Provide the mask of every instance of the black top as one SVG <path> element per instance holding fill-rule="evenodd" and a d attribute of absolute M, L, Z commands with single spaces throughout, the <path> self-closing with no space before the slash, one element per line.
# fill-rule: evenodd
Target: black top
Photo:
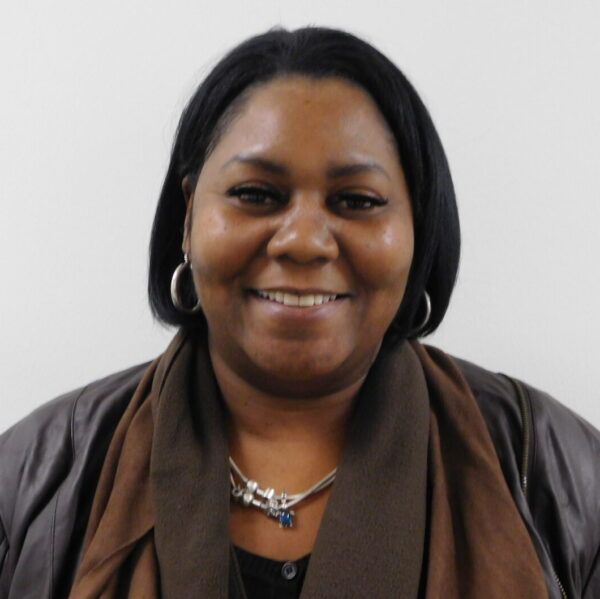
<path fill-rule="evenodd" d="M 310 558 L 310 554 L 296 561 L 277 561 L 253 554 L 236 546 L 235 553 L 243 582 L 247 599 L 299 599 Z"/>

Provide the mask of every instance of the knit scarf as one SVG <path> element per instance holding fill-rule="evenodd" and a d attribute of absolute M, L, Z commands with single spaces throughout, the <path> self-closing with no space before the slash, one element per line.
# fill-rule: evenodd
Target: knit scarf
<path fill-rule="evenodd" d="M 543 573 L 531 541 L 509 491 L 483 417 L 468 386 L 454 361 L 440 350 L 414 342 L 403 342 L 392 350 L 381 350 L 355 400 L 340 464 L 313 551 L 301 594 L 303 599 L 324 598 L 491 599 L 548 597 Z M 180 330 L 163 355 L 149 365 L 115 431 L 101 471 L 88 524 L 82 557 L 70 595 L 73 599 L 134 597 L 148 599 L 194 597 L 217 599 L 244 597 L 238 574 L 232 566 L 229 533 L 229 474 L 225 408 L 217 387 L 205 338 Z"/>

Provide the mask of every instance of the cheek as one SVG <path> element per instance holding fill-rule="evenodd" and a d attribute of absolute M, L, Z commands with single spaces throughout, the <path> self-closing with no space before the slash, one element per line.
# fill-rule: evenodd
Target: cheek
<path fill-rule="evenodd" d="M 386 222 L 370 234 L 360 246 L 353 246 L 353 257 L 352 261 L 356 269 L 356 273 L 370 290 L 388 292 L 393 295 L 403 293 L 405 287 L 412 262 L 414 250 L 414 236 L 411 224 L 403 222 Z"/>
<path fill-rule="evenodd" d="M 191 258 L 194 269 L 196 285 L 201 289 L 208 283 L 213 283 L 223 280 L 230 280 L 243 268 L 244 260 L 248 253 L 244 247 L 244 242 L 239 233 L 244 229 L 238 226 L 220 210 L 214 209 L 210 204 L 196 210 L 193 218 L 191 232 Z"/>

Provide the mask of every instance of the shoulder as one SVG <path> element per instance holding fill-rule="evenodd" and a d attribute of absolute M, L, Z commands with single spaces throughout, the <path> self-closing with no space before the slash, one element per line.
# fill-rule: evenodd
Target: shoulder
<path fill-rule="evenodd" d="M 575 468 L 575 472 L 581 472 L 581 483 L 587 486 L 594 478 L 600 486 L 600 432 L 582 417 L 547 393 L 525 382 L 504 374 L 492 372 L 468 361 L 454 357 L 474 395 L 495 441 L 508 438 L 513 449 L 518 455 L 527 449 L 531 453 L 528 465 L 519 461 L 519 468 L 528 467 L 529 471 L 524 473 L 528 475 L 527 487 L 533 492 L 536 484 L 536 476 L 547 470 L 549 475 L 559 474 L 555 481 L 565 483 L 565 472 L 561 472 L 571 463 Z M 600 515 L 600 492 L 595 498 L 597 511 Z M 530 428 L 532 439 L 524 439 L 525 428 Z M 525 441 L 529 443 L 529 448 L 522 446 Z M 578 482 L 568 475 L 571 483 Z"/>
<path fill-rule="evenodd" d="M 45 459 L 55 460 L 62 453 L 72 454 L 82 442 L 80 436 L 83 431 L 79 425 L 84 424 L 90 425 L 96 421 L 104 421 L 115 410 L 120 412 L 120 401 L 127 398 L 134 389 L 148 364 L 144 363 L 112 374 L 92 382 L 85 386 L 68 392 L 42 405 L 0 435 L 0 489 L 7 489 L 1 482 L 9 469 L 14 470 L 17 462 L 27 469 L 22 475 L 36 473 L 31 471 L 43 469 Z"/>
<path fill-rule="evenodd" d="M 120 404 L 129 397 L 139 380 L 147 364 L 141 364 L 105 377 L 80 388 L 68 392 L 44 404 L 0 435 L 0 489 L 16 489 L 24 485 L 29 488 L 39 480 L 39 474 L 47 470 L 49 463 L 55 464 L 60 463 L 68 464 L 89 435 L 89 427 L 104 424 L 114 415 L 120 415 L 125 406 Z M 6 511 L 1 510 L 4 496 L 0 493 L 0 510 L 7 519 Z M 21 477 L 21 482 L 17 485 L 14 477 Z"/>
<path fill-rule="evenodd" d="M 14 572 L 23 555 L 28 554 L 27 567 L 31 570 L 32 563 L 47 561 L 39 556 L 51 547 L 59 553 L 61 543 L 65 549 L 74 531 L 74 511 L 85 505 L 91 485 L 95 486 L 97 475 L 115 427 L 148 363 L 144 363 L 110 375 L 62 395 L 40 407 L 0 435 L 0 544 L 0 597 L 10 571 Z M 58 540 L 51 538 L 50 531 L 61 527 L 63 536 Z"/>
<path fill-rule="evenodd" d="M 497 451 L 506 478 L 520 510 L 538 535 L 558 575 L 575 596 L 591 597 L 600 590 L 600 431 L 570 409 L 548 394 L 524 382 L 486 369 L 465 360 L 453 358 L 459 366 L 477 401 Z"/>

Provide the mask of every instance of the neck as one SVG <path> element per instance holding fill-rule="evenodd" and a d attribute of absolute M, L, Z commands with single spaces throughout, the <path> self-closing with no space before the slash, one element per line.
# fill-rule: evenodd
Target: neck
<path fill-rule="evenodd" d="M 315 395 L 305 398 L 285 397 L 257 388 L 233 371 L 217 352 L 211 352 L 211 361 L 229 416 L 229 436 L 230 454 L 247 476 L 257 479 L 262 484 L 286 488 L 290 492 L 300 492 L 338 465 L 354 400 L 364 380 L 366 374 L 343 388 L 321 396 Z"/>
<path fill-rule="evenodd" d="M 312 396 L 305 398 L 288 398 L 259 389 L 249 383 L 232 370 L 218 355 L 211 355 L 214 371 L 229 414 L 232 426 L 245 434 L 258 437 L 270 442 L 284 442 L 291 437 L 307 437 L 315 440 L 322 437 L 338 436 L 344 432 L 354 400 L 364 380 L 363 376 L 342 389 L 324 395 Z"/>

